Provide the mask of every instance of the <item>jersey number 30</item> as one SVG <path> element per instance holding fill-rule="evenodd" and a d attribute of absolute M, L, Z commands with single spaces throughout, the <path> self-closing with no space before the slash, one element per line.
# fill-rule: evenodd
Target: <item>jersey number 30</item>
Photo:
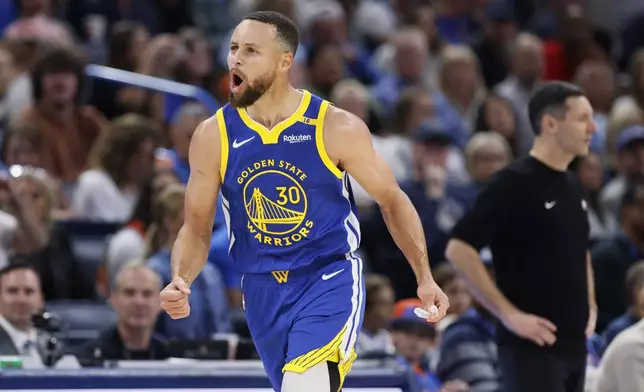
<path fill-rule="evenodd" d="M 292 204 L 297 204 L 301 201 L 301 197 L 299 188 L 295 186 L 290 187 L 276 187 L 276 189 L 279 193 L 278 195 L 278 199 L 276 202 L 280 205 L 285 205 L 290 202 Z"/>

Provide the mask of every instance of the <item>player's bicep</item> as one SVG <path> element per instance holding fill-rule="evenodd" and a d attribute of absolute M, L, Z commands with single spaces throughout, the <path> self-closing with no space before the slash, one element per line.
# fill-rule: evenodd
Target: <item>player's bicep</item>
<path fill-rule="evenodd" d="M 205 120 L 196 130 L 191 142 L 189 152 L 190 176 L 186 188 L 185 213 L 185 223 L 198 231 L 206 230 L 211 231 L 216 210 L 216 203 L 221 185 L 220 168 L 220 155 L 221 157 L 219 131 L 215 122 L 211 120 Z"/>

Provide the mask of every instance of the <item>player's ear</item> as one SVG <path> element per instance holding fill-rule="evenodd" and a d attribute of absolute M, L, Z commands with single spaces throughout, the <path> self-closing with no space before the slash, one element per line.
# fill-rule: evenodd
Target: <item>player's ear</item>
<path fill-rule="evenodd" d="M 280 63 L 280 67 L 285 71 L 288 71 L 292 66 L 294 61 L 294 57 L 292 53 L 288 52 L 282 56 Z"/>

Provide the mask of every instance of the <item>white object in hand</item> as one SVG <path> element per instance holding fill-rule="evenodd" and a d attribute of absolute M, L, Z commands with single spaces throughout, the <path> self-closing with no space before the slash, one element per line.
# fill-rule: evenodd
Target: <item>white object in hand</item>
<path fill-rule="evenodd" d="M 432 305 L 429 312 L 422 308 L 416 308 L 415 307 L 414 312 L 417 317 L 422 318 L 426 319 L 430 317 L 430 315 L 436 315 L 438 312 L 438 308 L 434 305 Z"/>

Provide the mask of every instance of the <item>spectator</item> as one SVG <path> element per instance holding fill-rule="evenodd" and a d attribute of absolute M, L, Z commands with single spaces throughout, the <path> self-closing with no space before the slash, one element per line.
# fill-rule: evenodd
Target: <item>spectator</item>
<path fill-rule="evenodd" d="M 184 319 L 172 320 L 166 313 L 162 318 L 157 329 L 161 334 L 169 338 L 182 339 L 207 339 L 216 333 L 226 333 L 231 331 L 231 327 L 224 284 L 220 273 L 212 263 L 206 263 L 203 270 L 191 285 L 191 315 Z M 184 186 L 174 185 L 165 189 L 155 200 L 153 220 L 147 234 L 149 260 L 148 265 L 158 273 L 164 285 L 170 284 L 172 277 L 170 258 L 170 250 L 183 223 L 183 211 L 185 192 Z"/>
<path fill-rule="evenodd" d="M 629 184 L 641 178 L 644 174 L 644 126 L 640 125 L 634 125 L 621 130 L 616 146 L 617 152 L 617 175 L 604 186 L 600 198 L 603 209 L 617 218 L 619 217 L 620 202 Z"/>
<path fill-rule="evenodd" d="M 10 266 L 4 267 L 0 272 L 0 324 L 0 354 L 5 356 L 18 355 L 29 357 L 37 362 L 42 363 L 44 355 L 42 341 L 47 336 L 35 328 L 32 322 L 32 316 L 42 309 L 43 301 L 38 274 L 31 266 L 25 264 L 17 263 Z"/>
<path fill-rule="evenodd" d="M 127 115 L 114 120 L 104 131 L 92 150 L 91 161 L 91 169 L 86 171 L 80 176 L 77 189 L 72 203 L 72 209 L 78 218 L 96 221 L 123 222 L 130 217 L 140 195 L 142 185 L 153 178 L 155 159 L 154 154 L 158 139 L 158 127 L 150 120 L 134 115 Z"/>
<path fill-rule="evenodd" d="M 148 32 L 143 24 L 130 21 L 119 21 L 113 25 L 108 43 L 109 43 L 107 65 L 109 67 L 132 72 L 136 70 L 138 58 L 147 46 L 150 39 Z M 96 79 L 93 84 L 91 103 L 105 115 L 110 120 L 125 114 L 138 108 L 136 104 L 128 100 L 128 88 L 113 82 Z"/>
<path fill-rule="evenodd" d="M 37 127 L 42 140 L 39 152 L 41 166 L 55 177 L 68 182 L 74 182 L 86 167 L 90 149 L 92 145 L 98 137 L 101 128 L 105 123 L 104 117 L 92 107 L 81 105 L 84 82 L 84 65 L 77 55 L 69 49 L 58 48 L 45 54 L 32 71 L 33 93 L 35 104 L 24 113 L 23 119 Z"/>
<path fill-rule="evenodd" d="M 476 8 L 472 6 L 469 1 L 455 0 L 437 0 L 433 3 L 437 13 L 436 22 L 438 28 L 445 40 L 453 44 L 467 43 L 472 42 L 474 37 L 480 32 L 480 27 L 473 15 Z"/>
<path fill-rule="evenodd" d="M 213 66 L 213 56 L 211 52 L 207 41 L 205 37 L 198 29 L 191 27 L 184 27 L 178 33 L 178 37 L 187 52 L 186 57 L 179 63 L 175 71 L 176 81 L 201 87 L 208 91 L 214 91 Z"/>
<path fill-rule="evenodd" d="M 38 151 L 42 148 L 42 141 L 38 130 L 29 122 L 19 120 L 10 124 L 5 133 L 0 148 L 0 163 L 6 167 L 13 165 L 17 165 L 37 167 L 41 167 Z"/>
<path fill-rule="evenodd" d="M 190 171 L 188 156 L 191 138 L 198 125 L 209 117 L 209 112 L 204 106 L 196 102 L 192 102 L 182 105 L 173 117 L 169 132 L 172 149 L 157 152 L 157 162 L 158 166 L 171 168 L 183 184 L 187 184 Z"/>
<path fill-rule="evenodd" d="M 511 148 L 513 158 L 519 157 L 521 153 L 518 136 L 518 122 L 517 113 L 511 101 L 493 93 L 488 95 L 478 108 L 478 112 L 475 118 L 473 132 L 494 132 L 499 134 L 504 138 Z"/>
<path fill-rule="evenodd" d="M 180 41 L 176 36 L 168 34 L 162 34 L 153 38 L 150 42 L 138 56 L 136 72 L 144 75 L 173 80 L 178 65 L 184 58 L 186 54 L 186 50 Z M 131 87 L 125 89 L 122 93 L 121 99 L 128 109 L 137 113 L 151 118 L 161 123 L 165 121 L 165 108 L 166 100 L 164 94 L 157 93 L 137 88 Z"/>
<path fill-rule="evenodd" d="M 434 268 L 433 275 L 436 282 L 443 291 L 448 297 L 450 301 L 450 307 L 448 310 L 448 314 L 444 319 L 439 322 L 437 326 L 440 331 L 444 330 L 450 324 L 469 309 L 472 303 L 472 298 L 469 292 L 466 284 L 464 280 L 457 272 L 452 265 L 447 262 L 443 262 Z"/>
<path fill-rule="evenodd" d="M 517 33 L 517 27 L 511 7 L 508 7 L 505 1 L 492 1 L 485 4 L 485 12 L 486 16 L 484 24 L 483 36 L 473 44 L 473 49 L 477 56 L 481 65 L 481 73 L 487 88 L 491 89 L 504 80 L 508 75 L 510 71 L 510 57 L 509 48 Z"/>
<path fill-rule="evenodd" d="M 75 299 L 80 300 L 94 299 L 96 295 L 93 277 L 84 276 L 81 267 L 72 250 L 71 240 L 69 234 L 55 225 L 53 219 L 54 210 L 57 205 L 57 190 L 55 184 L 42 169 L 23 168 L 19 172 L 17 167 L 12 167 L 14 179 L 10 185 L 14 198 L 11 211 L 18 219 L 18 228 L 13 243 L 12 249 L 16 258 L 33 266 L 40 277 L 43 296 L 47 300 Z"/>
<path fill-rule="evenodd" d="M 604 153 L 606 145 L 606 137 L 609 113 L 610 115 L 617 93 L 617 78 L 613 68 L 608 62 L 592 61 L 586 61 L 578 67 L 574 77 L 575 83 L 585 90 L 594 110 L 594 114 L 593 118 L 597 126 L 597 131 L 593 136 L 591 143 L 592 149 L 600 154 Z"/>
<path fill-rule="evenodd" d="M 525 155 L 529 150 L 533 140 L 533 135 L 528 115 L 528 101 L 539 85 L 542 81 L 544 71 L 543 44 L 540 39 L 535 36 L 525 33 L 521 33 L 516 38 L 512 46 L 511 57 L 511 65 L 512 73 L 502 82 L 496 86 L 495 91 L 501 96 L 514 103 L 519 120 L 517 124 L 517 136 L 519 143 L 521 155 Z"/>
<path fill-rule="evenodd" d="M 434 327 L 420 319 L 413 312 L 414 306 L 410 302 L 399 316 L 393 319 L 390 325 L 391 334 L 394 344 L 396 352 L 397 360 L 402 366 L 413 369 L 417 375 L 421 385 L 431 391 L 438 391 L 440 382 L 432 372 L 429 367 L 429 359 L 426 355 L 436 344 L 436 331 Z"/>
<path fill-rule="evenodd" d="M 608 347 L 615 338 L 624 330 L 635 324 L 644 317 L 644 261 L 640 261 L 630 267 L 627 272 L 625 281 L 626 295 L 628 303 L 628 309 L 623 315 L 613 320 L 606 329 L 603 334 L 604 344 Z"/>
<path fill-rule="evenodd" d="M 609 128 L 606 136 L 607 148 L 607 153 L 614 153 L 617 149 L 617 139 L 621 134 L 624 129 L 632 125 L 644 125 L 644 49 L 640 49 L 633 56 L 630 61 L 629 68 L 629 74 L 631 82 L 629 94 L 623 95 L 616 100 L 610 114 L 609 123 Z"/>
<path fill-rule="evenodd" d="M 615 215 L 605 209 L 600 200 L 600 193 L 603 185 L 604 177 L 604 173 L 601 162 L 601 158 L 596 152 L 590 152 L 587 156 L 579 158 L 571 167 L 576 173 L 578 177 L 585 194 L 584 198 L 588 205 L 588 216 L 590 227 L 590 238 L 592 242 L 596 242 L 613 234 L 617 229 L 619 225 Z"/>
<path fill-rule="evenodd" d="M 143 259 L 145 255 L 146 249 L 145 234 L 152 222 L 154 193 L 152 182 L 142 186 L 142 191 L 132 214 L 132 215 L 126 224 L 110 238 L 107 245 L 106 260 L 106 270 L 110 287 L 112 287 L 120 269 L 130 261 Z"/>
<path fill-rule="evenodd" d="M 315 94 L 325 99 L 328 99 L 331 91 L 335 84 L 338 83 L 345 73 L 345 61 L 340 47 L 337 44 L 327 43 L 309 47 L 307 54 L 308 55 L 307 62 L 309 74 L 310 91 Z"/>
<path fill-rule="evenodd" d="M 468 169 L 472 182 L 473 192 L 473 196 L 478 193 L 481 189 L 495 173 L 507 166 L 512 161 L 512 155 L 510 147 L 506 141 L 501 135 L 494 132 L 487 132 L 473 135 L 466 146 L 465 153 Z"/>
<path fill-rule="evenodd" d="M 434 328 L 423 320 L 418 318 L 413 312 L 414 308 L 423 305 L 417 301 L 413 300 L 402 303 L 397 303 L 395 307 L 401 312 L 392 322 L 390 328 L 396 351 L 397 361 L 400 365 L 413 371 L 417 378 L 418 383 L 424 391 L 433 392 L 470 392 L 469 386 L 459 380 L 451 380 L 441 385 L 440 381 L 432 371 L 430 366 L 431 360 L 427 354 L 433 350 L 437 343 L 436 332 Z"/>
<path fill-rule="evenodd" d="M 10 121 L 18 118 L 27 107 L 31 106 L 32 102 L 30 81 L 21 66 L 16 52 L 20 50 L 21 44 L 18 42 L 5 40 L 0 42 L 0 129 L 5 127 Z"/>
<path fill-rule="evenodd" d="M 467 45 L 461 45 L 457 46 L 449 46 L 444 49 L 441 54 L 441 64 L 439 68 L 438 75 L 439 85 L 441 90 L 452 107 L 456 109 L 463 123 L 463 128 L 470 132 L 474 124 L 476 112 L 484 97 L 485 93 L 484 83 L 480 75 L 480 67 L 477 59 L 473 51 Z"/>
<path fill-rule="evenodd" d="M 311 2 L 307 7 L 302 9 L 303 18 L 302 22 L 303 28 L 308 34 L 308 44 L 313 47 L 325 47 L 329 44 L 336 45 L 339 49 L 349 77 L 356 79 L 365 84 L 370 85 L 377 83 L 380 75 L 371 64 L 368 54 L 359 46 L 349 40 L 347 24 L 348 18 L 343 8 L 337 1 L 333 1 Z"/>
<path fill-rule="evenodd" d="M 462 380 L 468 384 L 472 392 L 497 392 L 501 389 L 498 365 L 497 346 L 494 337 L 496 326 L 496 318 L 474 300 L 473 306 L 466 311 L 444 330 L 440 348 L 440 359 L 436 372 L 438 377 L 444 381 L 454 379 Z M 491 264 L 485 264 L 492 275 L 493 273 Z"/>
<path fill-rule="evenodd" d="M 594 269 L 597 303 L 599 311 L 598 318 L 598 331 L 602 331 L 611 321 L 625 312 L 627 308 L 627 302 L 622 288 L 629 268 L 639 260 L 644 259 L 644 184 L 638 183 L 629 187 L 622 199 L 620 215 L 620 230 L 611 237 L 596 244 L 591 250 L 591 257 Z"/>
<path fill-rule="evenodd" d="M 608 349 L 603 358 L 600 367 L 595 392 L 634 391 L 639 391 L 644 389 L 644 319 L 636 324 L 627 329 L 619 335 Z"/>
<path fill-rule="evenodd" d="M 391 74 L 381 79 L 373 88 L 372 94 L 377 102 L 390 114 L 398 100 L 401 92 L 406 87 L 416 85 L 428 88 L 431 81 L 425 79 L 424 73 L 427 65 L 427 60 L 429 56 L 427 39 L 420 28 L 406 28 L 398 31 L 392 39 L 395 51 L 394 62 L 395 66 Z"/>
<path fill-rule="evenodd" d="M 118 316 L 117 324 L 109 327 L 101 333 L 100 337 L 87 343 L 81 347 L 77 354 L 79 361 L 85 366 L 101 366 L 104 360 L 163 360 L 169 356 L 165 341 L 154 334 L 154 326 L 160 311 L 160 306 L 158 294 L 162 288 L 157 275 L 148 267 L 143 264 L 132 263 L 123 267 L 119 272 L 111 292 L 110 301 Z"/>
<path fill-rule="evenodd" d="M 366 295 L 365 310 L 365 315 L 361 332 L 356 343 L 356 351 L 359 356 L 366 355 L 394 355 L 395 349 L 391 336 L 387 328 L 391 321 L 395 298 L 393 289 L 388 278 L 381 275 L 367 275 L 365 278 Z"/>

